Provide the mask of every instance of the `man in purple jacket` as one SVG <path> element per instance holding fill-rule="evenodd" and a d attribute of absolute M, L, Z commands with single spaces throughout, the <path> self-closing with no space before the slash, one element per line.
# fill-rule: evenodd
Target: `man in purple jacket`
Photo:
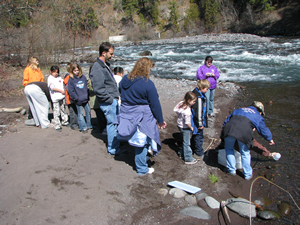
<path fill-rule="evenodd" d="M 216 115 L 213 113 L 214 103 L 214 99 L 215 89 L 217 85 L 217 80 L 220 76 L 220 75 L 217 69 L 214 65 L 212 65 L 213 60 L 211 56 L 207 56 L 205 59 L 205 61 L 204 65 L 200 66 L 197 71 L 197 79 L 201 80 L 206 79 L 210 82 L 210 87 L 208 91 L 207 91 L 205 95 L 208 103 L 207 108 L 208 112 L 208 115 L 213 117 Z"/>

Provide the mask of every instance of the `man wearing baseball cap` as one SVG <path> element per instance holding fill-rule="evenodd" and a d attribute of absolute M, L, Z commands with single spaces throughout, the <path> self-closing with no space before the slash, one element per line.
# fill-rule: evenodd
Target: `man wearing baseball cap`
<path fill-rule="evenodd" d="M 239 147 L 241 155 L 244 176 L 245 180 L 250 180 L 252 177 L 251 159 L 250 150 L 253 144 L 253 134 L 256 129 L 260 135 L 268 141 L 271 146 L 275 144 L 272 138 L 272 135 L 269 129 L 265 124 L 264 119 L 261 115 L 265 115 L 264 106 L 261 102 L 255 101 L 251 106 L 234 110 L 232 114 L 224 121 L 221 134 L 221 139 L 223 139 L 225 143 L 226 156 L 227 162 L 227 166 L 228 174 L 234 176 L 236 175 L 236 162 L 234 152 L 234 145 L 237 140 Z"/>

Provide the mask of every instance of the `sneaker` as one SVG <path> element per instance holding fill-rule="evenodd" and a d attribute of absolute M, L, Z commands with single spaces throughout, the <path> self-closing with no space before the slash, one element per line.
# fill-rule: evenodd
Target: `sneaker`
<path fill-rule="evenodd" d="M 236 176 L 236 173 L 233 173 L 227 172 L 227 175 L 234 176 Z"/>
<path fill-rule="evenodd" d="M 252 179 L 253 175 L 252 174 L 249 178 L 245 178 L 246 181 L 250 181 Z"/>
<path fill-rule="evenodd" d="M 154 168 L 149 168 L 149 170 L 147 174 L 152 174 L 154 172 Z"/>
<path fill-rule="evenodd" d="M 81 130 L 80 132 L 84 133 L 88 133 L 88 131 L 86 130 Z"/>
<path fill-rule="evenodd" d="M 62 130 L 61 126 L 60 128 L 55 129 L 56 131 L 61 132 Z"/>
<path fill-rule="evenodd" d="M 204 154 L 200 156 L 201 155 L 193 154 L 193 157 L 198 160 L 203 160 L 204 156 Z"/>
<path fill-rule="evenodd" d="M 191 164 L 189 165 L 193 164 L 196 164 L 198 160 L 194 159 L 191 161 L 185 161 L 185 164 Z"/>
<path fill-rule="evenodd" d="M 34 119 L 29 119 L 25 120 L 25 125 L 30 126 L 35 126 L 36 125 L 34 121 Z"/>
<path fill-rule="evenodd" d="M 214 115 L 216 114 L 212 113 L 210 114 L 209 115 L 209 116 L 214 117 L 216 116 Z"/>
<path fill-rule="evenodd" d="M 62 122 L 62 125 L 65 126 L 70 126 L 69 123 L 70 122 Z"/>

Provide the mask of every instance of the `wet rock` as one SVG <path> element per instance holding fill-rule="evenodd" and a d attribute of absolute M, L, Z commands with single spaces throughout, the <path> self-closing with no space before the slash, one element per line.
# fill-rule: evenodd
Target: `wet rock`
<path fill-rule="evenodd" d="M 186 195 L 185 197 L 185 201 L 186 201 L 190 204 L 196 204 L 197 202 L 196 201 L 196 197 L 191 195 Z"/>
<path fill-rule="evenodd" d="M 271 205 L 272 201 L 271 203 L 271 200 L 265 197 L 255 197 L 251 199 L 253 200 L 252 201 L 257 204 L 261 206 L 266 206 Z"/>
<path fill-rule="evenodd" d="M 147 50 L 142 52 L 138 55 L 143 56 L 152 56 L 152 53 L 149 51 Z"/>
<path fill-rule="evenodd" d="M 172 188 L 169 192 L 169 194 L 173 195 L 175 198 L 182 198 L 186 196 L 187 194 L 187 193 L 180 189 L 176 188 Z"/>
<path fill-rule="evenodd" d="M 202 209 L 196 206 L 192 206 L 185 208 L 180 211 L 179 214 L 189 216 L 196 218 L 205 220 L 209 220 L 212 219 L 212 216 Z"/>
<path fill-rule="evenodd" d="M 246 217 L 252 217 L 256 217 L 256 213 L 255 206 L 254 204 L 249 202 L 248 200 L 241 198 L 231 198 L 226 200 L 226 206 L 231 210 L 237 213 L 241 216 Z M 251 207 L 251 210 L 250 210 L 250 207 Z M 251 206 L 249 205 L 251 204 Z M 251 211 L 251 214 L 250 213 L 250 212 Z"/>
<path fill-rule="evenodd" d="M 197 194 L 196 197 L 197 202 L 201 200 L 206 198 L 208 195 L 207 194 L 203 192 L 204 193 Z"/>
<path fill-rule="evenodd" d="M 280 214 L 274 211 L 268 210 L 261 210 L 257 212 L 257 216 L 260 218 L 268 220 L 273 219 L 279 219 L 281 217 Z"/>
<path fill-rule="evenodd" d="M 289 203 L 284 201 L 283 201 L 278 205 L 278 209 L 279 211 L 282 215 L 286 215 L 290 214 L 291 210 L 291 207 Z"/>
<path fill-rule="evenodd" d="M 168 194 L 168 190 L 164 188 L 160 188 L 158 191 L 158 195 L 159 194 L 163 196 L 166 196 Z"/>
<path fill-rule="evenodd" d="M 210 208 L 215 209 L 219 209 L 220 207 L 220 202 L 219 202 L 215 199 L 213 197 L 207 196 L 205 199 L 205 201 Z"/>

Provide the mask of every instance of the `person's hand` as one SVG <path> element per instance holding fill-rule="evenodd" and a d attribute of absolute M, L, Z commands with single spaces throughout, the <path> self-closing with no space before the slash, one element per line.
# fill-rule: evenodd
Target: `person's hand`
<path fill-rule="evenodd" d="M 192 126 L 190 129 L 193 133 L 194 130 Z"/>
<path fill-rule="evenodd" d="M 270 142 L 269 140 L 269 145 L 275 145 L 275 143 L 272 139 Z"/>
<path fill-rule="evenodd" d="M 61 90 L 61 92 L 64 96 L 65 94 L 65 90 Z"/>
<path fill-rule="evenodd" d="M 164 121 L 163 123 L 159 123 L 158 126 L 160 129 L 165 129 L 167 125 L 168 124 Z"/>
<path fill-rule="evenodd" d="M 204 126 L 200 127 L 197 129 L 200 130 L 204 129 Z"/>
<path fill-rule="evenodd" d="M 215 76 L 215 74 L 213 73 L 211 73 L 211 76 Z"/>

